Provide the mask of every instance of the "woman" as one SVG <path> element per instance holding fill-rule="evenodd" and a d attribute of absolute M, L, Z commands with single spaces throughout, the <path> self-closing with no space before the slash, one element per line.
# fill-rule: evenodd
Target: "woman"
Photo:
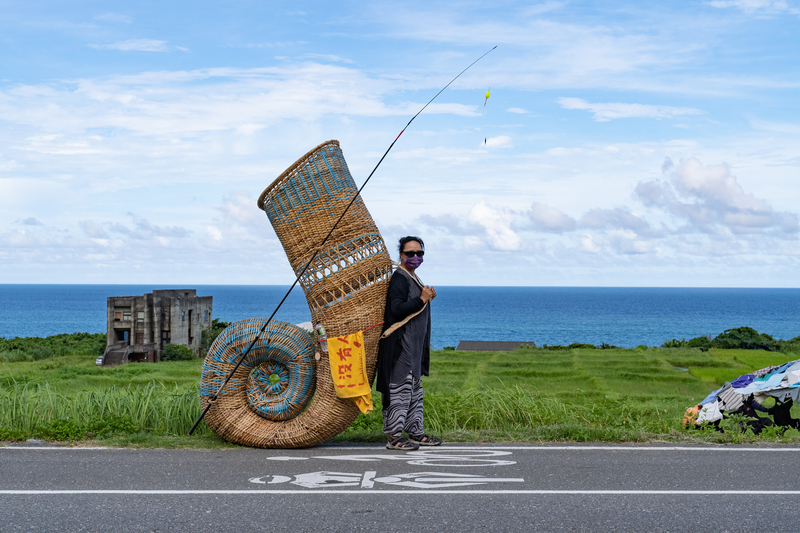
<path fill-rule="evenodd" d="M 399 240 L 400 266 L 391 277 L 386 301 L 384 331 L 410 317 L 407 321 L 380 342 L 377 373 L 377 390 L 382 393 L 384 432 L 388 438 L 387 449 L 415 450 L 422 446 L 439 446 L 443 440 L 425 434 L 423 428 L 423 395 L 421 375 L 429 375 L 430 353 L 430 302 L 436 295 L 435 289 L 422 283 L 414 272 L 423 263 L 424 243 L 419 237 L 407 236 Z M 402 431 L 407 432 L 409 439 L 403 438 Z"/>

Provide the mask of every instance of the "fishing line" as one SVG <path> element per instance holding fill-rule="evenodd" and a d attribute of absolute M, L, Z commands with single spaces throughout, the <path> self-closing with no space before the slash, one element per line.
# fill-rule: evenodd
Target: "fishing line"
<path fill-rule="evenodd" d="M 408 127 L 437 97 L 465 72 L 484 57 L 498 47 L 494 47 L 475 60 L 458 74 L 423 106 L 409 121 L 390 145 L 359 189 L 352 198 L 327 235 L 317 247 L 314 253 L 294 281 L 275 309 L 244 352 L 240 356 L 235 366 L 229 373 L 217 391 L 208 399 L 207 404 L 199 417 L 188 433 L 191 436 L 210 408 L 217 400 L 222 391 L 266 329 L 293 289 L 322 250 L 322 248 L 354 202 L 360 196 L 361 192 L 400 137 Z M 267 348 L 269 350 L 269 341 Z"/>

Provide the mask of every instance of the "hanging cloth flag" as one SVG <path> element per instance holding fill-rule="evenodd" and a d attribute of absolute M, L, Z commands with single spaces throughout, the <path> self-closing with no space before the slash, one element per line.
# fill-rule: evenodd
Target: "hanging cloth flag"
<path fill-rule="evenodd" d="M 337 396 L 341 398 L 352 398 L 363 414 L 371 412 L 373 408 L 371 389 L 366 373 L 366 367 L 363 332 L 359 332 L 341 337 L 331 337 L 327 339 L 331 372 Z"/>
<path fill-rule="evenodd" d="M 488 99 L 490 96 L 490 86 L 485 95 L 485 101 L 484 106 L 486 106 L 487 101 L 488 103 Z"/>

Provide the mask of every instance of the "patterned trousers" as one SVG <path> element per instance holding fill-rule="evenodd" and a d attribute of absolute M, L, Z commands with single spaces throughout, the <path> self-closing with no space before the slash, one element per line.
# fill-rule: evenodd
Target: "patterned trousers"
<path fill-rule="evenodd" d="M 390 383 L 389 403 L 384 401 L 382 413 L 384 426 L 383 433 L 389 435 L 400 435 L 404 430 L 407 434 L 417 436 L 423 434 L 423 391 L 421 378 L 414 378 L 410 372 L 401 384 Z"/>

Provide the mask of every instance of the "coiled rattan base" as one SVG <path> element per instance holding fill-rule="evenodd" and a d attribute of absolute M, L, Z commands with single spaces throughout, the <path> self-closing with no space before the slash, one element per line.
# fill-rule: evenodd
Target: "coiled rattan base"
<path fill-rule="evenodd" d="M 328 368 L 321 374 L 320 381 L 324 382 L 322 391 L 316 391 L 315 365 L 326 362 L 315 363 L 314 346 L 308 333 L 294 325 L 283 322 L 273 321 L 242 363 L 211 407 L 205 418 L 206 423 L 217 435 L 228 441 L 249 446 L 269 448 L 296 448 L 313 446 L 329 440 L 352 423 L 359 411 L 351 400 L 342 400 L 336 397 Z M 265 323 L 266 319 L 248 319 L 232 324 L 219 335 L 210 349 L 204 363 L 200 394 L 204 407 L 222 384 L 240 356 L 247 348 Z M 273 374 L 280 380 L 273 384 L 269 379 Z"/>

